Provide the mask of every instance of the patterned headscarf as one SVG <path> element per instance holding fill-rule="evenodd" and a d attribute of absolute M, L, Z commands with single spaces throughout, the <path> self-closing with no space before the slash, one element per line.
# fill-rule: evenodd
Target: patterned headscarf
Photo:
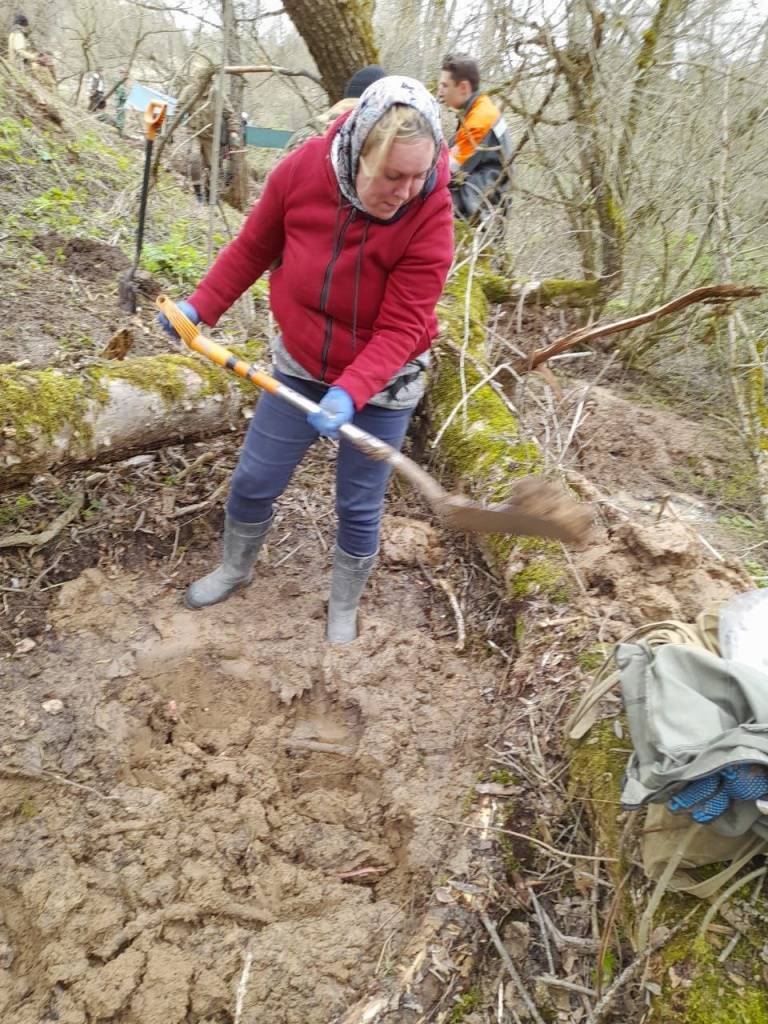
<path fill-rule="evenodd" d="M 415 108 L 428 122 L 435 144 L 435 155 L 430 170 L 434 169 L 440 155 L 443 142 L 438 103 L 419 80 L 404 76 L 389 76 L 379 80 L 368 87 L 347 119 L 336 134 L 332 142 L 331 157 L 342 195 L 358 209 L 366 213 L 365 208 L 358 197 L 355 185 L 361 155 L 366 140 L 373 127 L 392 106 L 403 105 Z"/>

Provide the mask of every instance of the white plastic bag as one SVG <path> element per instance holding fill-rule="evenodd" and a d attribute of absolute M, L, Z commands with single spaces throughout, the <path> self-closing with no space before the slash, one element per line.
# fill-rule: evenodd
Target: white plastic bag
<path fill-rule="evenodd" d="M 721 654 L 724 659 L 737 661 L 768 673 L 768 589 L 758 589 L 735 596 L 722 606 L 719 619 L 719 639 Z"/>

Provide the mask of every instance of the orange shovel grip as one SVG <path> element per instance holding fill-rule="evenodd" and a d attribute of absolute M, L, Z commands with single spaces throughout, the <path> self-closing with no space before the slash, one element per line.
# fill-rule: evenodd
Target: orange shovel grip
<path fill-rule="evenodd" d="M 162 125 L 166 115 L 168 107 L 167 103 L 159 100 L 151 100 L 146 109 L 144 116 L 144 120 L 146 132 L 146 136 L 149 141 L 153 141 Z"/>
<path fill-rule="evenodd" d="M 215 363 L 250 381 L 270 393 L 275 393 L 281 385 L 274 378 L 233 355 L 229 350 L 201 334 L 194 323 L 165 295 L 159 295 L 155 303 L 174 328 L 186 345 Z"/>

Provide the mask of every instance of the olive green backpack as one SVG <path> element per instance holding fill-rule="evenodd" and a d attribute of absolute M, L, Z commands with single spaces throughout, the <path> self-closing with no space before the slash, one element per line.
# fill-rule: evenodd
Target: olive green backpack
<path fill-rule="evenodd" d="M 643 869 L 650 879 L 663 883 L 665 887 L 706 899 L 715 894 L 756 855 L 768 852 L 768 841 L 750 831 L 740 836 L 725 836 L 706 826 L 669 812 L 664 803 L 649 803 L 639 812 L 646 814 L 642 829 L 641 852 Z M 718 638 L 719 607 L 709 607 L 700 614 L 694 624 L 665 620 L 647 624 L 623 638 L 621 643 L 632 643 L 642 640 L 653 647 L 665 644 L 682 644 L 701 648 L 718 657 L 720 653 Z M 598 702 L 620 682 L 620 672 L 614 660 L 616 644 L 565 724 L 566 736 L 575 741 L 583 739 L 598 719 Z M 703 878 L 697 869 L 714 864 L 726 865 L 719 871 Z"/>

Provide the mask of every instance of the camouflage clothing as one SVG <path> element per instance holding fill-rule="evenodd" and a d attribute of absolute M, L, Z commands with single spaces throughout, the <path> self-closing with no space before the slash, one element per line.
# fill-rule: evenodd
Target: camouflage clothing
<path fill-rule="evenodd" d="M 8 40 L 8 61 L 20 71 L 27 73 L 41 84 L 51 89 L 55 88 L 55 78 L 47 60 L 28 43 L 28 26 L 26 30 L 19 24 L 14 24 L 9 33 Z"/>
<path fill-rule="evenodd" d="M 193 137 L 193 145 L 189 154 L 188 174 L 196 196 L 200 202 L 207 201 L 209 194 L 210 172 L 212 166 L 214 134 L 213 127 L 217 105 L 218 85 L 215 75 L 210 78 L 207 88 L 203 87 L 203 78 L 210 73 L 200 74 L 184 89 L 179 98 L 177 109 L 181 112 L 190 103 L 195 104 L 186 119 L 186 126 Z M 220 159 L 224 157 L 226 148 L 234 141 L 239 143 L 241 123 L 225 93 L 223 98 Z"/>

